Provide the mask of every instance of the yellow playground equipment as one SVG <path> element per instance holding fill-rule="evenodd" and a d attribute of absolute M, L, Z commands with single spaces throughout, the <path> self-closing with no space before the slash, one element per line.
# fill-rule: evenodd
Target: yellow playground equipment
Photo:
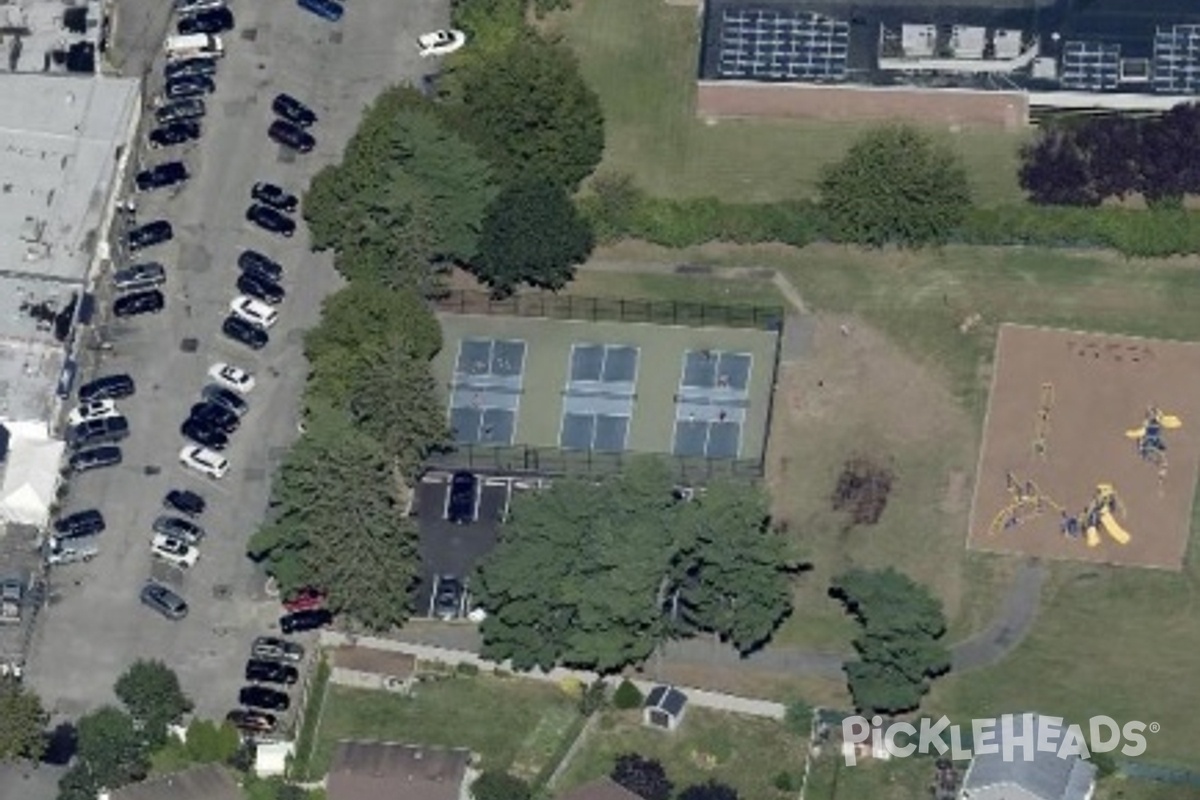
<path fill-rule="evenodd" d="M 1132 536 L 1117 522 L 1116 515 L 1125 516 L 1125 508 L 1112 484 L 1099 484 L 1092 499 L 1082 513 L 1076 517 L 1068 517 L 1064 515 L 1063 532 L 1069 536 L 1078 537 L 1083 532 L 1088 548 L 1098 547 L 1101 542 L 1100 530 L 1102 530 L 1119 545 L 1128 545 Z"/>
<path fill-rule="evenodd" d="M 1066 515 L 1063 507 L 1042 491 L 1033 480 L 1019 481 L 1010 471 L 1006 476 L 1006 490 L 1011 500 L 995 517 L 990 528 L 990 535 L 995 535 L 1003 531 L 1010 530 L 1044 514 L 1048 509 Z"/>

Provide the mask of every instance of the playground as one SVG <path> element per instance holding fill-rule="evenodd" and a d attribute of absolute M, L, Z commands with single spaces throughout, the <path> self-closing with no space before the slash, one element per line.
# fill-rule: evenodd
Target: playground
<path fill-rule="evenodd" d="M 967 544 L 974 550 L 1177 570 L 1183 567 L 1200 455 L 1200 344 L 1006 325 L 1000 327 Z"/>

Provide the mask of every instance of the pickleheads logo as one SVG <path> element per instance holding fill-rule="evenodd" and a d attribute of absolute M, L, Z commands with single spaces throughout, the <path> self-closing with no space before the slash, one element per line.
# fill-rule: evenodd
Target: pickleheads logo
<path fill-rule="evenodd" d="M 949 752 L 955 761 L 981 755 L 1002 755 L 1004 762 L 1020 760 L 1033 761 L 1037 752 L 1050 753 L 1064 759 L 1074 755 L 1086 759 L 1093 753 L 1111 752 L 1119 748 L 1124 756 L 1135 757 L 1144 753 L 1147 746 L 1145 732 L 1158 733 L 1159 724 L 1131 721 L 1121 725 L 1108 716 L 1095 716 L 1088 720 L 1086 737 L 1083 726 L 1075 724 L 1064 727 L 1064 719 L 1028 713 L 1021 715 L 1004 715 L 998 719 L 976 719 L 971 722 L 968 740 L 961 725 L 952 724 L 946 716 L 937 720 L 921 719 L 919 727 L 906 722 L 895 722 L 884 727 L 882 717 L 849 716 L 842 723 L 845 762 L 849 767 L 856 764 L 855 745 L 868 743 L 873 750 L 884 749 L 890 757 L 903 758 L 918 753 L 943 755 Z"/>

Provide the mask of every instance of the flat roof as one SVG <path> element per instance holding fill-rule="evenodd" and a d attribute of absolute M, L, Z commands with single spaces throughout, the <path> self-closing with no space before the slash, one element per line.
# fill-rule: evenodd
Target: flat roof
<path fill-rule="evenodd" d="M 0 248 L 10 255 L 0 274 L 82 283 L 99 237 L 104 211 L 115 177 L 120 153 L 139 113 L 140 89 L 137 79 L 47 74 L 0 73 L 0 95 L 6 99 L 0 106 Z"/>
<path fill-rule="evenodd" d="M 0 340 L 0 420 L 24 421 L 39 420 L 49 420 L 55 396 L 55 392 L 65 359 L 65 351 L 59 345 L 32 341 L 22 342 L 10 340 Z"/>
<path fill-rule="evenodd" d="M 65 73 L 67 70 L 64 55 L 69 48 L 84 43 L 99 51 L 104 28 L 103 4 L 97 0 L 77 4 L 65 3 L 61 0 L 11 0 L 0 5 L 0 28 L 17 35 L 4 36 L 0 44 L 0 72 L 40 73 L 47 72 Z"/>

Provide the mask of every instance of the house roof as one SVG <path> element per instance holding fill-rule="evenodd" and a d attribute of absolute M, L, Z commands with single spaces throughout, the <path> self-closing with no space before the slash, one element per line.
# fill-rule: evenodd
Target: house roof
<path fill-rule="evenodd" d="M 674 687 L 661 685 L 653 688 L 647 696 L 644 707 L 661 709 L 672 715 L 676 716 L 681 713 L 687 701 L 687 696 L 682 692 Z"/>
<path fill-rule="evenodd" d="M 327 780 L 327 800 L 457 800 L 470 760 L 470 752 L 465 749 L 438 748 L 382 742 L 342 741 L 336 746 Z"/>
<path fill-rule="evenodd" d="M 226 769 L 218 765 L 206 765 L 152 779 L 111 791 L 109 800 L 244 800 L 242 790 Z"/>
<path fill-rule="evenodd" d="M 557 800 L 641 800 L 640 796 L 617 783 L 606 776 L 578 787 L 571 791 L 559 796 Z"/>
<path fill-rule="evenodd" d="M 1086 800 L 1088 792 L 1094 783 L 1096 771 L 1094 765 L 1074 755 L 1061 758 L 1055 753 L 1037 750 L 1033 754 L 1033 760 L 1026 762 L 1024 744 L 1014 741 L 1012 761 L 1005 761 L 1003 748 L 1004 738 L 1002 727 L 997 725 L 995 739 L 999 752 L 976 755 L 965 778 L 963 790 L 974 792 L 1005 786 L 1019 787 L 1034 797 L 1044 800 Z M 1024 715 L 1013 715 L 1012 726 L 1014 737 L 1024 735 Z M 1038 717 L 1035 713 L 1030 717 L 1034 743 L 1040 739 Z M 1049 740 L 1056 745 L 1063 739 L 1061 731 L 1057 736 Z"/>

